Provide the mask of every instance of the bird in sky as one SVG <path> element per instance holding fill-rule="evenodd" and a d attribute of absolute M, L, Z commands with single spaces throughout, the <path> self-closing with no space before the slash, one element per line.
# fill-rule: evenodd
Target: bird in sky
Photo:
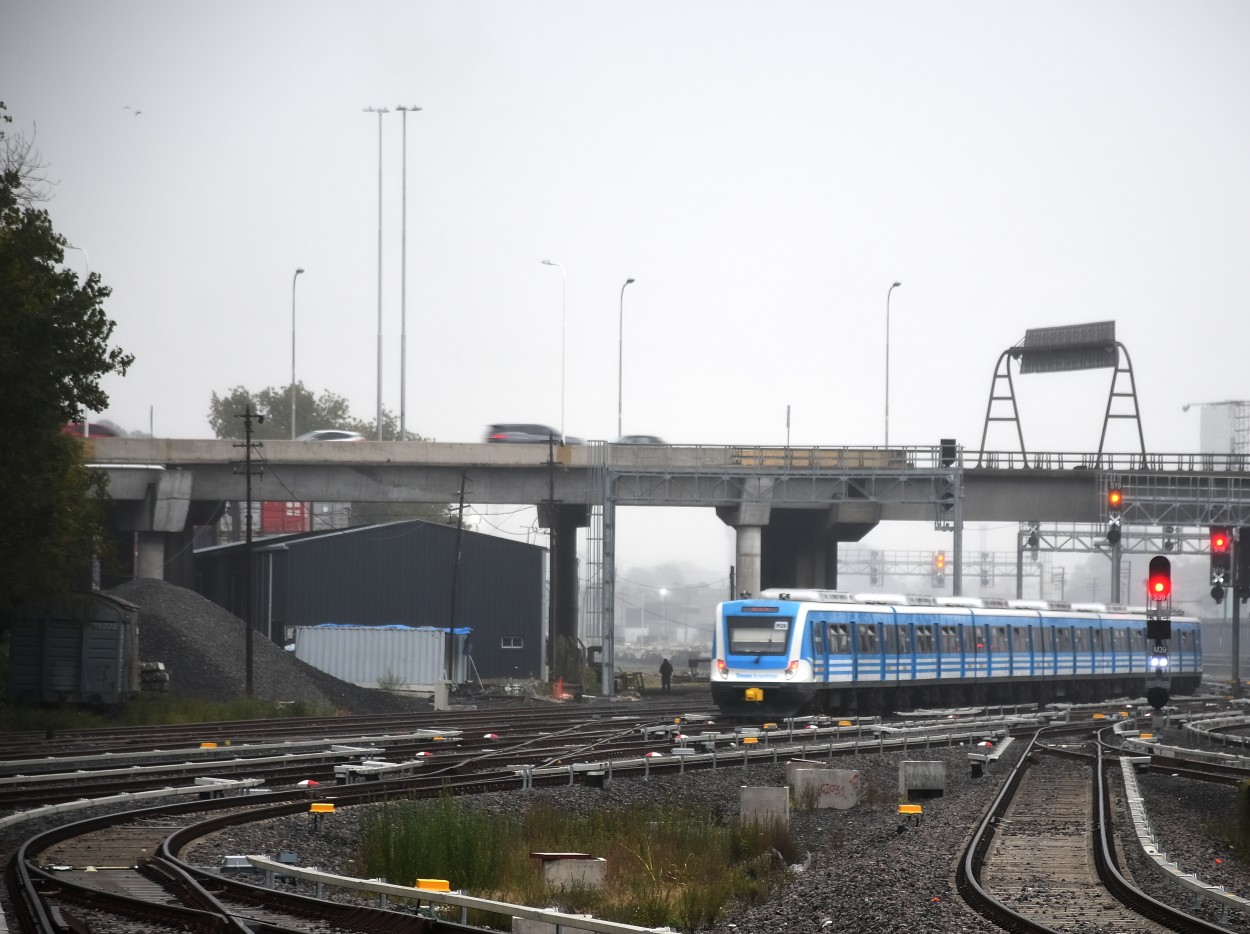
<path fill-rule="evenodd" d="M 133 115 L 136 116 L 140 115 L 143 112 L 140 110 L 134 109 L 129 105 L 125 105 L 123 109 L 129 110 L 133 110 Z"/>

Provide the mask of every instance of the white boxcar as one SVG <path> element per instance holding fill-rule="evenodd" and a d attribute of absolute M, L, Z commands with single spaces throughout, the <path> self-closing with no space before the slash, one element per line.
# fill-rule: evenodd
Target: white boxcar
<path fill-rule="evenodd" d="M 449 630 L 428 627 L 386 626 L 372 627 L 329 624 L 296 628 L 294 650 L 297 658 L 342 680 L 365 687 L 412 691 L 433 691 L 436 685 L 446 680 L 446 643 Z M 467 664 L 463 650 L 469 629 L 455 629 L 451 681 L 463 684 L 467 679 Z"/>

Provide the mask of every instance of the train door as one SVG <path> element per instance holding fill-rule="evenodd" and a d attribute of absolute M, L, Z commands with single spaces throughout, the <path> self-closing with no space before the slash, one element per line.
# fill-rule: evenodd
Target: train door
<path fill-rule="evenodd" d="M 936 678 L 938 674 L 938 636 L 934 631 L 934 626 L 930 623 L 916 623 L 914 627 L 914 680 L 927 680 Z"/>
<path fill-rule="evenodd" d="M 1057 671 L 1067 674 L 1075 674 L 1077 669 L 1077 657 L 1074 627 L 1065 619 L 1054 627 L 1058 665 Z"/>
<path fill-rule="evenodd" d="M 807 622 L 809 645 L 808 651 L 810 652 L 814 682 L 823 682 L 828 680 L 827 636 L 827 619 L 824 614 L 813 613 L 808 613 Z"/>
<path fill-rule="evenodd" d="M 1027 634 L 1023 627 L 1013 626 L 1009 624 L 1007 628 L 1009 652 L 1008 674 L 1012 676 L 1023 675 L 1027 676 L 1030 672 L 1028 663 Z"/>
<path fill-rule="evenodd" d="M 938 658 L 937 673 L 939 678 L 959 678 L 965 676 L 966 663 L 961 644 L 961 628 L 948 618 L 942 617 L 938 627 Z"/>
<path fill-rule="evenodd" d="M 881 681 L 884 677 L 884 648 L 882 638 L 882 625 L 879 620 L 871 616 L 853 618 L 852 629 L 852 641 L 854 652 L 854 678 L 855 682 L 866 681 Z"/>
<path fill-rule="evenodd" d="M 1089 669 L 1091 673 L 1098 674 L 1107 673 L 1107 658 L 1105 650 L 1105 636 L 1099 621 L 1094 620 L 1089 623 L 1087 631 L 1090 642 L 1090 664 Z"/>
<path fill-rule="evenodd" d="M 971 621 L 971 625 L 963 627 L 964 645 L 965 675 L 974 678 L 982 678 L 988 673 L 990 665 L 990 647 L 988 637 L 988 628 L 981 625 L 980 621 L 974 617 Z"/>
<path fill-rule="evenodd" d="M 899 622 L 899 618 L 892 614 L 882 623 L 884 679 L 895 682 L 912 679 L 912 656 L 909 646 L 910 641 L 907 627 Z"/>
<path fill-rule="evenodd" d="M 990 625 L 987 622 L 986 627 L 989 634 L 989 640 L 987 656 L 989 660 L 988 675 L 993 677 L 1009 676 L 1011 669 L 1011 660 L 1010 643 L 1008 635 L 1009 629 L 1004 625 Z"/>
<path fill-rule="evenodd" d="M 1133 670 L 1133 657 L 1129 650 L 1129 630 L 1121 626 L 1111 626 L 1111 671 L 1117 674 Z"/>

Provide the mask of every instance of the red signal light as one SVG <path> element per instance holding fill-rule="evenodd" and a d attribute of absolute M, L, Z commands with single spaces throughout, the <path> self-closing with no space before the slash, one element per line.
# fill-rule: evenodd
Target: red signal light
<path fill-rule="evenodd" d="M 1227 553 L 1229 549 L 1230 535 L 1226 529 L 1214 528 L 1211 531 L 1210 545 L 1212 553 Z"/>
<path fill-rule="evenodd" d="M 1122 492 L 1119 488 L 1113 488 L 1109 490 L 1107 501 L 1109 510 L 1117 510 L 1121 508 L 1123 499 Z"/>
<path fill-rule="evenodd" d="M 1168 600 L 1171 594 L 1172 587 L 1170 561 L 1166 557 L 1156 556 L 1150 560 L 1147 585 L 1148 599 L 1158 602 Z"/>

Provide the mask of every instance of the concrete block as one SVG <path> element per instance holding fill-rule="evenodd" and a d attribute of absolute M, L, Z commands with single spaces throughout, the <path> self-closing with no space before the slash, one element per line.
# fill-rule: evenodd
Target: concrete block
<path fill-rule="evenodd" d="M 789 789 L 785 787 L 755 787 L 741 786 L 740 791 L 740 818 L 743 824 L 760 824 L 779 823 L 784 827 L 789 827 Z"/>
<path fill-rule="evenodd" d="M 944 795 L 947 789 L 946 763 L 941 761 L 923 760 L 901 761 L 899 768 L 899 796 L 904 797 L 917 793 L 931 795 Z"/>
<path fill-rule="evenodd" d="M 794 771 L 791 786 L 797 806 L 804 809 L 848 809 L 857 806 L 861 791 L 861 776 L 858 770 L 822 768 L 800 768 Z"/>
<path fill-rule="evenodd" d="M 546 884 L 556 889 L 569 888 L 597 889 L 602 887 L 606 879 L 606 859 L 599 857 L 586 859 L 577 858 L 569 859 L 544 859 L 541 864 L 543 880 Z"/>

